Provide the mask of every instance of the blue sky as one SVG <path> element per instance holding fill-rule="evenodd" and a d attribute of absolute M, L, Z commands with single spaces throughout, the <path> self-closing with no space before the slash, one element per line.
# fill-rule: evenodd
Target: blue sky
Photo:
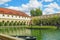
<path fill-rule="evenodd" d="M 52 14 L 56 13 L 60 13 L 60 0 L 0 0 L 0 7 L 5 8 L 16 10 L 25 12 L 26 14 L 30 15 L 30 10 L 32 9 L 39 8 L 43 11 L 43 15 Z"/>

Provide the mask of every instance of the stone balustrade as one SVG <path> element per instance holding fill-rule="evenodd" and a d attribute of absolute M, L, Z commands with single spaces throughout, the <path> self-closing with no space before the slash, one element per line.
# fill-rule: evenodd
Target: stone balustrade
<path fill-rule="evenodd" d="M 26 40 L 22 38 L 20 38 L 12 37 L 7 35 L 1 34 L 0 35 L 0 40 Z"/>

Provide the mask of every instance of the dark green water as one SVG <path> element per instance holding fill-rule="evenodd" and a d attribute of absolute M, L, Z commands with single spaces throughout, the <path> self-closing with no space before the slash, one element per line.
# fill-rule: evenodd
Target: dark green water
<path fill-rule="evenodd" d="M 32 35 L 37 37 L 37 40 L 60 40 L 60 28 L 59 30 L 55 29 L 32 29 Z"/>
<path fill-rule="evenodd" d="M 31 29 L 33 30 L 30 29 L 18 27 L 0 27 L 0 33 L 8 35 L 12 35 L 25 36 L 31 36 L 32 33 L 32 36 L 36 36 L 37 38 L 37 40 L 60 40 L 60 29 L 56 30 L 58 29 Z M 32 32 L 31 33 L 31 31 L 32 31 Z"/>

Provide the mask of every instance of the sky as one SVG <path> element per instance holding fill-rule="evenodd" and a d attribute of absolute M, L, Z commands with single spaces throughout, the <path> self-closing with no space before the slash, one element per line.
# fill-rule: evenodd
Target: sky
<path fill-rule="evenodd" d="M 51 14 L 60 13 L 60 0 L 0 0 L 0 8 L 6 8 L 15 10 L 24 12 L 29 15 L 30 15 L 30 10 L 37 8 L 40 8 L 42 11 L 44 16 L 45 15 Z"/>

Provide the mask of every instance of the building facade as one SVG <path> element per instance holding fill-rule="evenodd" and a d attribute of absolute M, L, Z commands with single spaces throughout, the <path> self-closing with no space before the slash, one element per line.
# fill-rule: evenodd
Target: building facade
<path fill-rule="evenodd" d="M 41 18 L 39 19 L 50 18 L 57 16 L 60 17 L 60 13 L 55 13 L 57 14 L 52 14 L 46 15 L 38 16 Z"/>
<path fill-rule="evenodd" d="M 5 22 L 13 23 L 11 22 L 15 23 L 13 22 L 20 23 L 24 23 L 29 25 L 29 23 L 31 19 L 32 18 L 23 12 L 19 11 L 17 11 L 13 10 L 4 8 L 0 8 L 0 22 L 2 22 L 7 23 Z"/>
<path fill-rule="evenodd" d="M 58 13 L 54 14 L 44 15 L 32 17 L 33 18 L 38 18 L 42 19 L 51 18 L 56 16 L 60 17 L 60 13 Z"/>

